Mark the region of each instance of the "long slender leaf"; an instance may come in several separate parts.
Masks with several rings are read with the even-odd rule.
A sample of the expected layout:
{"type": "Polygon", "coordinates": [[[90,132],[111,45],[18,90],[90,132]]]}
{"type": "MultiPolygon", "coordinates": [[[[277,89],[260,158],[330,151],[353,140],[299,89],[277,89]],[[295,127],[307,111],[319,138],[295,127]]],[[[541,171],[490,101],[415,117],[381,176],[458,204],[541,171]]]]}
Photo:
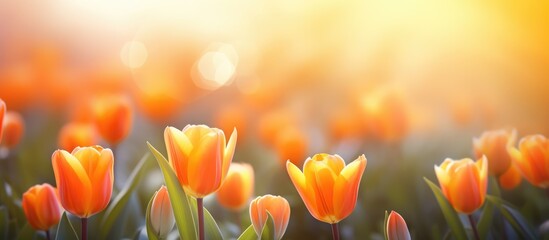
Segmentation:
{"type": "Polygon", "coordinates": [[[61,218],[60,222],[58,225],[58,227],[56,235],[56,240],[71,239],[79,239],[79,235],[76,232],[68,217],[66,211],[61,218]]]}
{"type": "Polygon", "coordinates": [[[494,196],[486,196],[487,200],[495,204],[505,218],[511,225],[517,231],[521,234],[523,238],[528,239],[537,239],[535,232],[531,226],[521,214],[517,210],[513,208],[511,204],[506,202],[502,199],[498,197],[494,196]]]}
{"type": "Polygon", "coordinates": [[[261,235],[261,240],[275,240],[275,228],[273,218],[271,214],[267,211],[267,214],[268,216],[264,226],[263,227],[261,235]]]}
{"type": "MultiPolygon", "coordinates": [[[[206,239],[217,240],[222,240],[223,238],[221,231],[217,224],[215,220],[208,210],[204,207],[203,209],[204,215],[204,223],[205,237],[206,239]]],[[[194,219],[198,219],[197,210],[197,206],[196,199],[189,197],[189,202],[191,207],[193,211],[193,215],[194,219]]]]}
{"type": "Polygon", "coordinates": [[[258,238],[257,234],[256,233],[254,227],[253,229],[253,225],[250,225],[238,238],[237,240],[257,240],[258,238]]]}
{"type": "Polygon", "coordinates": [[[149,240],[158,240],[159,238],[152,226],[152,224],[150,220],[150,216],[152,205],[154,199],[154,195],[152,196],[147,206],[146,215],[146,226],[147,236],[149,240]]]}
{"type": "MultiPolygon", "coordinates": [[[[102,239],[106,238],[113,228],[117,220],[120,216],[129,201],[132,194],[140,183],[141,179],[145,176],[146,172],[143,170],[151,153],[146,153],[141,159],[136,166],[130,175],[121,191],[119,193],[114,200],[109,206],[105,212],[101,221],[101,231],[100,235],[102,239]]],[[[120,232],[123,229],[118,228],[120,232]]]]}
{"type": "Polygon", "coordinates": [[[165,157],[148,142],[147,143],[149,148],[155,157],[162,171],[169,194],[169,196],[178,229],[181,239],[197,239],[197,235],[195,225],[191,208],[186,194],[182,188],[175,174],[165,158],[165,157]]]}
{"type": "Polygon", "coordinates": [[[494,209],[495,207],[493,203],[489,201],[486,201],[483,208],[482,214],[477,224],[477,228],[481,239],[487,239],[488,234],[493,221],[494,209]]]}
{"type": "Polygon", "coordinates": [[[450,204],[445,197],[439,187],[429,180],[424,177],[425,182],[426,182],[433,192],[438,203],[449,226],[456,239],[462,240],[467,240],[467,235],[462,223],[458,215],[450,204]]]}

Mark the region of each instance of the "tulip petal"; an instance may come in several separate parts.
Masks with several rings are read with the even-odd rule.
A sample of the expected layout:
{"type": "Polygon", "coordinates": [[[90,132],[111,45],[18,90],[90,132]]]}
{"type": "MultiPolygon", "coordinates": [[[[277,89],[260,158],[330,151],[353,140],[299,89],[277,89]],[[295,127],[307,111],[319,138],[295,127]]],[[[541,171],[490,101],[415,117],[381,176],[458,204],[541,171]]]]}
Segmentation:
{"type": "Polygon", "coordinates": [[[90,180],[80,162],[74,156],[63,150],[57,150],[52,157],[53,166],[56,177],[56,180],[59,191],[60,201],[66,210],[80,217],[88,217],[85,215],[89,212],[91,197],[91,189],[92,189],[90,180]]]}
{"type": "MultiPolygon", "coordinates": [[[[223,144],[224,148],[223,156],[222,173],[222,179],[224,179],[228,171],[230,164],[232,161],[237,140],[237,131],[235,127],[234,129],[226,146],[226,148],[223,144]]],[[[223,140],[225,140],[225,137],[223,137],[223,140]]]]}
{"type": "Polygon", "coordinates": [[[195,197],[202,197],[216,191],[221,186],[222,168],[222,149],[224,146],[222,143],[224,138],[221,132],[210,132],[202,137],[200,144],[196,144],[196,146],[191,153],[189,157],[188,168],[187,174],[188,174],[189,187],[195,197]]]}
{"type": "Polygon", "coordinates": [[[104,149],[101,153],[100,157],[95,164],[95,168],[93,172],[90,173],[90,179],[92,183],[92,207],[91,212],[95,213],[100,211],[106,207],[110,201],[112,193],[113,183],[114,177],[113,171],[114,157],[112,151],[109,149],[104,149]]]}
{"type": "Polygon", "coordinates": [[[164,137],[168,155],[169,162],[177,176],[179,180],[182,185],[187,185],[188,183],[187,168],[188,170],[188,157],[193,149],[193,145],[187,136],[181,131],[173,127],[167,127],[164,132],[164,137]]]}
{"type": "Polygon", "coordinates": [[[478,168],[477,169],[473,163],[469,163],[466,165],[462,166],[462,168],[457,171],[451,176],[452,178],[449,186],[448,187],[450,196],[449,199],[454,207],[457,211],[462,213],[469,214],[473,212],[481,206],[483,202],[483,193],[479,190],[480,174],[478,168]]]}
{"type": "Polygon", "coordinates": [[[97,166],[96,163],[100,157],[100,152],[94,148],[88,147],[84,147],[86,148],[78,148],[78,150],[71,154],[76,158],[76,159],[80,161],[81,166],[85,169],[86,173],[86,175],[91,176],[97,166]]]}
{"type": "Polygon", "coordinates": [[[309,186],[305,176],[301,170],[295,166],[292,162],[288,160],[286,164],[287,171],[293,184],[296,188],[304,203],[309,212],[316,218],[321,218],[317,210],[315,193],[309,186]]]}
{"type": "Polygon", "coordinates": [[[345,167],[341,172],[335,183],[334,190],[334,202],[336,217],[338,219],[343,219],[350,215],[354,209],[356,204],[358,193],[360,183],[362,176],[367,164],[367,160],[363,154],[358,159],[354,161],[345,167]]]}

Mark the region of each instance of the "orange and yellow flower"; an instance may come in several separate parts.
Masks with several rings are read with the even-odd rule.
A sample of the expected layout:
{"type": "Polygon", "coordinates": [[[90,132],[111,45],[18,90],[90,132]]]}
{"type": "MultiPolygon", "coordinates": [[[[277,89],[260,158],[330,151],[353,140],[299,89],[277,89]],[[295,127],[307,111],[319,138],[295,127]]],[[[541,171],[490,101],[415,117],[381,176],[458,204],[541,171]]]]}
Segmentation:
{"type": "Polygon", "coordinates": [[[277,135],[274,146],[278,154],[278,158],[283,167],[287,160],[289,160],[296,165],[302,165],[303,161],[307,155],[309,143],[307,137],[304,132],[299,129],[295,127],[290,127],[283,130],[279,133],[277,135]]]}
{"type": "Polygon", "coordinates": [[[8,148],[13,148],[17,146],[21,140],[24,134],[25,128],[24,121],[22,117],[19,113],[11,111],[7,111],[4,117],[3,124],[3,131],[2,144],[8,148]]]}
{"type": "Polygon", "coordinates": [[[90,146],[94,145],[98,143],[97,134],[92,124],[86,123],[75,122],[71,122],[63,126],[59,134],[58,141],[58,146],[62,149],[69,151],[71,151],[75,148],[81,146],[90,146]]]}
{"type": "Polygon", "coordinates": [[[290,216],[290,207],[288,201],[284,198],[280,196],[266,195],[255,198],[251,203],[249,211],[252,224],[255,231],[258,236],[261,236],[262,231],[265,224],[268,218],[268,213],[272,216],[274,224],[274,235],[276,240],[281,239],[285,232],[288,225],[289,220],[290,216]]]}
{"type": "Polygon", "coordinates": [[[0,144],[2,140],[3,125],[3,121],[5,116],[6,106],[3,100],[1,98],[0,101],[0,144]]]}
{"type": "Polygon", "coordinates": [[[181,131],[173,127],[167,127],[164,133],[164,137],[168,155],[169,161],[186,193],[196,198],[202,198],[218,190],[226,177],[232,160],[234,151],[236,144],[237,132],[235,128],[227,144],[223,130],[202,125],[188,125],[181,131]]]}
{"type": "Polygon", "coordinates": [[[387,238],[389,240],[410,240],[411,238],[407,225],[405,221],[402,217],[401,215],[394,211],[391,211],[391,212],[388,217],[387,222],[386,230],[387,238]]]}
{"type": "Polygon", "coordinates": [[[338,155],[322,154],[315,154],[312,158],[308,158],[304,163],[303,172],[288,160],[287,165],[287,171],[292,181],[298,192],[312,216],[320,221],[332,224],[340,221],[350,215],[354,209],[356,204],[361,177],[367,165],[367,160],[363,154],[346,166],[344,160],[338,155]]]}
{"type": "Polygon", "coordinates": [[[254,172],[252,167],[250,164],[242,163],[232,163],[230,167],[226,177],[220,189],[216,193],[218,201],[220,205],[228,209],[235,211],[239,211],[245,207],[253,194],[254,190],[254,172]]]}
{"type": "Polygon", "coordinates": [[[81,218],[87,218],[105,209],[111,199],[114,177],[113,169],[114,159],[111,149],[104,149],[98,145],[93,147],[77,147],[70,153],[64,150],[58,150],[53,153],[52,158],[52,162],[57,185],[59,192],[60,202],[65,210],[81,218]]]}
{"type": "Polygon", "coordinates": [[[157,191],[156,191],[153,197],[152,204],[150,211],[150,215],[148,221],[150,221],[153,230],[161,240],[166,238],[174,226],[175,224],[175,220],[172,208],[167,189],[164,185],[157,191]]]}
{"type": "Polygon", "coordinates": [[[515,188],[521,183],[522,179],[521,173],[516,165],[517,164],[512,163],[511,167],[504,173],[498,177],[498,180],[501,187],[507,190],[511,190],[515,188]]]}
{"type": "Polygon", "coordinates": [[[519,143],[519,148],[509,147],[509,152],[516,165],[526,180],[537,187],[544,188],[549,187],[549,141],[545,136],[537,134],[539,135],[530,135],[522,138],[519,143]]]}
{"type": "Polygon", "coordinates": [[[94,99],[92,106],[95,124],[99,133],[109,144],[114,145],[118,144],[121,141],[128,135],[131,130],[133,121],[132,116],[133,112],[129,102],[125,97],[117,95],[108,95],[94,99]]]}
{"type": "Polygon", "coordinates": [[[455,210],[461,213],[470,214],[475,211],[483,205],[486,196],[488,168],[486,156],[485,158],[484,156],[476,162],[468,158],[466,158],[459,160],[453,160],[448,158],[439,166],[435,166],[435,172],[443,193],[455,210]]]}
{"type": "Polygon", "coordinates": [[[499,176],[505,173],[511,166],[511,158],[507,151],[507,148],[515,144],[517,136],[516,130],[511,130],[499,129],[501,130],[486,131],[478,138],[473,138],[473,145],[475,156],[477,159],[485,155],[488,161],[489,171],[491,175],[499,176]]]}
{"type": "Polygon", "coordinates": [[[61,217],[63,210],[60,205],[57,194],[56,189],[47,183],[46,184],[36,185],[28,189],[22,196],[22,207],[28,222],[34,229],[46,231],[58,223],[61,217]]]}

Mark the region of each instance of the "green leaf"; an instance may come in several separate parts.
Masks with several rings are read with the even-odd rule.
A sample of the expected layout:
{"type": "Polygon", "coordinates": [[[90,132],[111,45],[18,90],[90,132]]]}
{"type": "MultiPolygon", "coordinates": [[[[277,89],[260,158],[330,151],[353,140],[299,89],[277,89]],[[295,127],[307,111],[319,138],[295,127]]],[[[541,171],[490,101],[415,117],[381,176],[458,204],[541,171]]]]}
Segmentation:
{"type": "Polygon", "coordinates": [[[68,217],[66,211],[62,216],[59,224],[58,227],[56,235],[56,240],[67,239],[79,239],[79,235],[76,232],[68,217]]]}
{"type": "Polygon", "coordinates": [[[531,226],[521,214],[514,208],[513,208],[511,204],[506,202],[502,199],[498,197],[489,195],[485,197],[489,201],[495,204],[505,218],[517,232],[518,232],[526,239],[537,239],[535,232],[531,226]]]}
{"type": "Polygon", "coordinates": [[[385,214],[382,230],[383,228],[384,238],[386,240],[388,240],[387,231],[386,229],[388,220],[388,212],[386,209],[385,214]]]}
{"type": "Polygon", "coordinates": [[[460,239],[467,240],[467,235],[462,223],[458,215],[450,204],[445,197],[439,187],[425,177],[424,178],[425,181],[431,189],[434,194],[437,201],[450,228],[456,239],[460,239]]]}
{"type": "Polygon", "coordinates": [[[147,143],[149,148],[155,157],[162,171],[168,192],[173,211],[180,236],[181,239],[197,239],[197,235],[195,225],[193,218],[193,214],[191,210],[187,196],[180,184],[175,174],[165,158],[165,157],[148,142],[147,143]]]}
{"type": "MultiPolygon", "coordinates": [[[[109,206],[105,212],[101,221],[101,232],[100,234],[102,239],[105,239],[111,231],[117,220],[121,215],[121,214],[128,203],[132,194],[135,190],[146,173],[147,172],[143,170],[151,153],[146,153],[141,159],[133,170],[126,182],[126,183],[114,200],[109,206]]],[[[123,230],[120,228],[114,228],[120,231],[123,230]]]]}
{"type": "MultiPolygon", "coordinates": [[[[18,234],[17,239],[22,239],[20,240],[29,239],[34,239],[36,235],[36,230],[33,229],[29,223],[26,223],[19,231],[19,236],[18,234]]],[[[6,238],[4,239],[8,239],[10,238],[6,238]]]]}
{"type": "MultiPolygon", "coordinates": [[[[223,238],[221,231],[212,215],[208,211],[204,206],[203,210],[204,216],[204,225],[205,238],[211,240],[222,240],[223,238]]],[[[191,207],[193,211],[193,215],[194,219],[198,219],[197,206],[197,202],[195,198],[189,197],[189,202],[191,207]]]]}
{"type": "Polygon", "coordinates": [[[155,195],[153,195],[150,200],[147,207],[146,214],[146,226],[147,236],[149,240],[158,240],[159,238],[152,226],[152,224],[150,220],[150,217],[152,205],[155,195]]]}
{"type": "Polygon", "coordinates": [[[8,239],[9,225],[9,214],[7,208],[4,206],[0,206],[0,238],[3,239],[8,239]]]}
{"type": "Polygon", "coordinates": [[[261,240],[275,240],[275,228],[273,218],[271,214],[267,211],[268,217],[266,222],[264,226],[263,227],[261,235],[261,240]]]}
{"type": "Polygon", "coordinates": [[[237,240],[257,240],[258,238],[256,233],[253,227],[253,225],[250,225],[238,238],[237,240]]]}
{"type": "Polygon", "coordinates": [[[489,201],[486,201],[483,208],[482,214],[477,224],[477,228],[481,239],[487,239],[488,234],[490,230],[490,225],[491,227],[492,223],[494,212],[495,207],[493,203],[489,201]]]}
{"type": "Polygon", "coordinates": [[[501,197],[501,192],[499,186],[499,184],[496,177],[492,176],[489,179],[489,193],[498,197],[501,197]]]}

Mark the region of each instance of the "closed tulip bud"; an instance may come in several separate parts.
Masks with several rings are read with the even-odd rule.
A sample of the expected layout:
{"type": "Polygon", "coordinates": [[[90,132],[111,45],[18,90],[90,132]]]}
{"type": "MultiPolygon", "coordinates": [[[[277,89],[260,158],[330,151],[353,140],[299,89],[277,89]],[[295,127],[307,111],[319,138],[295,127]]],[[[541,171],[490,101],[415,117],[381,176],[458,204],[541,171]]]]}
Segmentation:
{"type": "Polygon", "coordinates": [[[253,194],[254,190],[254,172],[252,167],[250,164],[242,163],[231,163],[227,176],[224,181],[220,189],[216,193],[218,201],[222,206],[228,209],[235,211],[239,211],[245,207],[253,194]]]}
{"type": "Polygon", "coordinates": [[[468,158],[457,160],[447,159],[439,166],[435,166],[435,172],[443,193],[455,210],[461,213],[471,214],[483,205],[486,196],[488,167],[486,157],[483,157],[476,162],[468,158]]]}
{"type": "Polygon", "coordinates": [[[531,135],[522,138],[519,143],[519,148],[511,147],[508,149],[510,154],[516,165],[526,180],[533,185],[541,188],[545,188],[549,187],[549,142],[545,136],[541,135],[531,135]]]}
{"type": "Polygon", "coordinates": [[[223,131],[203,125],[188,125],[181,131],[173,127],[167,127],[164,132],[164,137],[168,155],[169,161],[186,193],[196,198],[202,198],[217,191],[221,186],[226,176],[232,160],[236,143],[237,133],[235,128],[227,144],[223,131]]]}
{"type": "Polygon", "coordinates": [[[48,184],[44,184],[40,185],[36,185],[30,188],[23,194],[22,201],[22,207],[28,222],[34,229],[46,231],[59,222],[63,211],[59,203],[55,188],[48,184]]]}
{"type": "Polygon", "coordinates": [[[337,155],[323,154],[315,154],[312,158],[308,158],[304,163],[303,172],[292,163],[289,160],[286,165],[288,173],[293,183],[311,215],[320,221],[332,224],[337,223],[351,214],[355,207],[361,178],[367,164],[367,160],[364,155],[359,156],[356,160],[347,165],[341,157],[337,155]]]}
{"type": "Polygon", "coordinates": [[[162,186],[154,195],[152,204],[150,212],[150,219],[148,219],[151,223],[154,232],[162,239],[166,239],[175,224],[175,220],[172,208],[167,189],[165,186],[162,186]]]}
{"type": "Polygon", "coordinates": [[[97,144],[98,142],[96,131],[93,125],[86,123],[82,123],[75,122],[64,125],[59,134],[58,140],[58,144],[60,148],[71,152],[74,148],[81,146],[91,146],[97,144]]]}
{"type": "Polygon", "coordinates": [[[112,151],[98,146],[92,147],[77,147],[70,153],[64,150],[58,150],[53,153],[52,158],[52,163],[56,181],[59,192],[60,202],[65,210],[81,218],[87,218],[105,209],[109,202],[111,197],[114,178],[113,167],[114,159],[112,151]]]}
{"type": "Polygon", "coordinates": [[[5,116],[6,106],[3,100],[1,98],[0,100],[0,143],[2,142],[3,122],[5,116]]]}
{"type": "Polygon", "coordinates": [[[11,111],[8,111],[5,115],[3,122],[3,131],[2,144],[8,148],[12,149],[16,147],[19,143],[23,137],[25,128],[23,119],[19,113],[11,111]]]}
{"type": "Polygon", "coordinates": [[[402,217],[401,215],[394,211],[391,211],[391,212],[388,217],[387,222],[386,230],[387,238],[389,240],[410,240],[411,238],[407,225],[405,221],[402,217]]]}
{"type": "Polygon", "coordinates": [[[132,110],[129,101],[125,98],[121,96],[105,96],[94,100],[92,106],[95,124],[99,133],[109,144],[114,145],[118,144],[121,141],[128,135],[132,127],[132,110]]]}
{"type": "Polygon", "coordinates": [[[251,203],[249,211],[252,224],[255,231],[258,236],[261,236],[262,231],[265,224],[268,218],[267,212],[271,214],[274,224],[274,235],[276,240],[281,239],[285,232],[288,225],[289,220],[290,216],[290,207],[288,201],[284,198],[280,196],[266,195],[255,198],[251,203]]]}
{"type": "Polygon", "coordinates": [[[511,165],[511,158],[507,150],[508,146],[512,146],[515,144],[517,135],[516,130],[502,130],[488,131],[484,132],[479,138],[473,138],[473,144],[474,152],[477,159],[485,155],[488,161],[488,168],[491,175],[499,176],[503,174],[508,170],[511,165]]]}
{"type": "Polygon", "coordinates": [[[522,179],[521,173],[518,169],[515,164],[512,164],[507,171],[498,177],[499,185],[500,183],[501,187],[507,190],[511,190],[515,188],[521,183],[522,179]]]}

